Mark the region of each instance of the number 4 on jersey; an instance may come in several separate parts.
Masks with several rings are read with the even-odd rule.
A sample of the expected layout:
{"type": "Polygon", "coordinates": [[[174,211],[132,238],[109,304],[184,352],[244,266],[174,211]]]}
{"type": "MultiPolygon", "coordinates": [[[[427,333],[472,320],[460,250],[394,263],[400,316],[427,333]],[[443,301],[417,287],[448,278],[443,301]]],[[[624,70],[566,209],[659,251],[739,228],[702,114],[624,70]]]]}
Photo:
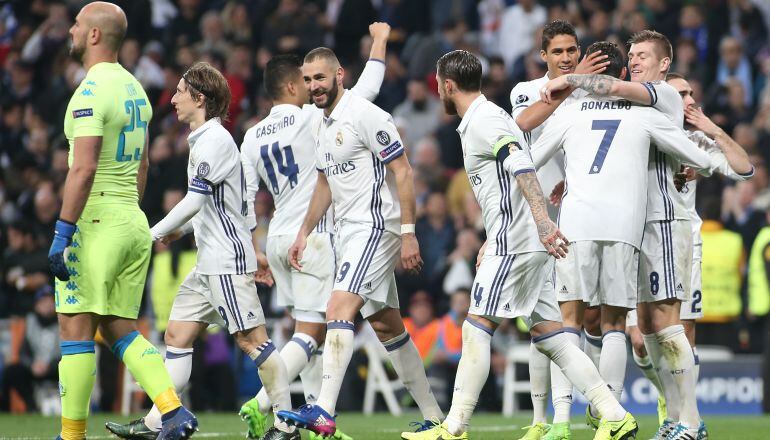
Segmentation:
{"type": "Polygon", "coordinates": [[[592,123],[592,130],[601,130],[605,132],[594,160],[589,171],[589,174],[596,174],[600,172],[609,149],[616,134],[621,120],[594,120],[592,123]]]}
{"type": "Polygon", "coordinates": [[[273,194],[279,194],[279,186],[273,163],[270,157],[270,151],[275,159],[278,171],[281,174],[289,178],[290,188],[294,188],[298,182],[297,174],[299,173],[299,168],[295,161],[292,149],[290,145],[284,147],[282,152],[278,142],[274,142],[271,147],[269,153],[267,144],[260,147],[260,154],[263,161],[272,188],[273,194]]]}

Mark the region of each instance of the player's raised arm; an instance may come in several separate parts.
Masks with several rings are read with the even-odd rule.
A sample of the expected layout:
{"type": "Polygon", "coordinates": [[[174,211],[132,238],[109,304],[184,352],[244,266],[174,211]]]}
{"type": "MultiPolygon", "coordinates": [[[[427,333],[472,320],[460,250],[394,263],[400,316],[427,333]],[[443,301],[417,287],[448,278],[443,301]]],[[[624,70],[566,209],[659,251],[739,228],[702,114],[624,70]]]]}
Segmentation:
{"type": "Polygon", "coordinates": [[[514,136],[502,136],[493,147],[493,152],[498,162],[502,163],[504,168],[515,177],[518,187],[529,206],[537,227],[539,239],[549,253],[557,258],[566,257],[568,241],[548,215],[546,201],[535,172],[535,166],[525,148],[518,142],[514,136]]]}
{"type": "Polygon", "coordinates": [[[381,22],[374,22],[369,27],[369,31],[372,38],[372,46],[368,60],[357,82],[350,91],[367,100],[372,101],[378,96],[384,77],[386,66],[385,62],[387,42],[390,34],[390,27],[387,23],[381,22]]]}
{"type": "Polygon", "coordinates": [[[703,112],[701,108],[693,106],[688,106],[685,110],[685,119],[696,128],[700,130],[713,140],[725,156],[728,167],[718,169],[721,173],[737,179],[742,180],[752,176],[754,172],[754,168],[749,159],[749,157],[744,148],[728,135],[722,128],[717,125],[707,116],[703,112]],[[730,172],[733,171],[735,175],[730,172]]]}
{"type": "Polygon", "coordinates": [[[648,131],[654,144],[663,152],[670,155],[700,171],[703,175],[710,175],[712,171],[712,162],[708,153],[700,149],[690,140],[682,129],[676,126],[662,113],[653,109],[649,109],[648,131]]]}

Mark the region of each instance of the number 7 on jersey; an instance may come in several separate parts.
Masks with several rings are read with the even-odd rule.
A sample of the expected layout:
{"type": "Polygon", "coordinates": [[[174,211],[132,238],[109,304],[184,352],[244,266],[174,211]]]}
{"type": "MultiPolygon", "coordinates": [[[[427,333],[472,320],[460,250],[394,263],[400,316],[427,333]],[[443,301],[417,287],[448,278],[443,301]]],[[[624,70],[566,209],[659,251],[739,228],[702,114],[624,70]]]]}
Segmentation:
{"type": "Polygon", "coordinates": [[[594,120],[592,123],[592,130],[605,131],[598,150],[588,174],[598,174],[601,170],[609,149],[616,134],[621,120],[594,120]]]}

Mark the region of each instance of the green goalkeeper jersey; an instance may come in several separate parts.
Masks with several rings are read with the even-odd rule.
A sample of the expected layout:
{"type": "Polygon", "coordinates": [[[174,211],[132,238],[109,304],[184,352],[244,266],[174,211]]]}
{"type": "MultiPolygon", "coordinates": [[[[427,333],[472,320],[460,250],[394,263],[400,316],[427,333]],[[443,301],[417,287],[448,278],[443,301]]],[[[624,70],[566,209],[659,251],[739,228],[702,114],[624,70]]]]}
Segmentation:
{"type": "Polygon", "coordinates": [[[93,186],[87,204],[104,203],[138,203],[137,175],[147,135],[148,124],[152,116],[152,108],[144,90],[135,77],[118,63],[103,62],[92,66],[74,93],[68,105],[64,122],[64,131],[69,143],[69,165],[73,163],[75,138],[95,136],[103,137],[93,186]]]}

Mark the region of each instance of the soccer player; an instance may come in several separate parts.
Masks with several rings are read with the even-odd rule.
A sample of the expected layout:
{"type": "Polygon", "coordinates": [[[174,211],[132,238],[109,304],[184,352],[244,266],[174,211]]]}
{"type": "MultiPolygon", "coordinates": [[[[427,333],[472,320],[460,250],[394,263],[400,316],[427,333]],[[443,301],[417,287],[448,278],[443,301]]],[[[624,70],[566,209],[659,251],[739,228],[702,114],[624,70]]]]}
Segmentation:
{"type": "Polygon", "coordinates": [[[359,311],[371,324],[399,376],[417,403],[428,426],[433,424],[427,421],[444,417],[429,386],[421,358],[404,327],[399,309],[394,270],[400,251],[402,266],[409,271],[419,270],[422,264],[418,243],[414,234],[415,199],[411,170],[399,135],[390,115],[364,99],[341,88],[344,73],[334,53],[326,48],[318,48],[306,55],[302,69],[313,103],[324,111],[314,118],[311,126],[316,140],[315,153],[317,181],[303,222],[288,255],[290,263],[297,271],[303,271],[304,253],[310,236],[333,203],[336,226],[337,273],[326,310],[327,327],[326,344],[323,354],[323,381],[316,404],[307,404],[294,411],[278,411],[277,417],[325,436],[333,435],[336,429],[335,408],[342,381],[353,352],[354,318],[359,311]]]}
{"type": "MultiPolygon", "coordinates": [[[[640,255],[639,282],[638,326],[628,327],[633,341],[639,341],[639,330],[649,358],[641,357],[640,343],[634,343],[637,362],[648,377],[653,381],[656,375],[645,370],[650,364],[658,371],[665,397],[668,417],[661,425],[655,438],[665,438],[673,440],[687,440],[707,436],[705,426],[700,419],[695,397],[694,356],[680,320],[681,302],[689,297],[692,263],[692,232],[690,218],[681,195],[676,189],[673,179],[681,165],[677,159],[651,148],[648,168],[647,217],[643,242],[640,255]],[[673,349],[662,350],[663,345],[673,349]]],[[[632,83],[603,75],[569,75],[553,80],[544,86],[542,93],[545,100],[553,92],[569,87],[577,87],[601,96],[618,96],[633,102],[651,106],[661,111],[678,127],[682,126],[684,114],[681,99],[676,90],[664,81],[672,60],[673,52],[669,40],[658,32],[647,30],[634,34],[630,39],[629,62],[632,83]]],[[[620,371],[626,366],[617,362],[613,370],[620,371]]]]}
{"type": "Polygon", "coordinates": [[[153,114],[148,99],[139,82],[116,61],[127,27],[126,15],[117,5],[104,2],[94,2],[82,7],[69,31],[72,39],[70,54],[82,64],[87,73],[68,104],[64,122],[64,131],[69,143],[69,171],[65,182],[62,206],[48,257],[51,271],[56,277],[55,298],[60,327],[62,357],[59,366],[62,419],[61,440],[85,439],[90,397],[96,373],[94,337],[98,327],[114,353],[126,366],[160,410],[162,422],[161,439],[187,439],[195,431],[198,423],[195,417],[182,406],[158,350],[136,331],[136,322],[149,263],[152,240],[146,218],[138,204],[144,192],[147,172],[147,126],[153,114]]]}
{"type": "MultiPolygon", "coordinates": [[[[212,324],[228,329],[241,349],[254,361],[265,388],[270,395],[274,410],[291,408],[286,367],[268,336],[254,278],[257,263],[250,230],[257,226],[246,199],[245,177],[238,148],[228,131],[220,123],[227,116],[230,100],[230,91],[223,75],[209,64],[200,62],[195,64],[183,75],[171,100],[180,121],[189,124],[191,132],[188,136],[190,151],[187,195],[151,230],[154,240],[171,241],[192,230],[198,247],[197,264],[180,287],[173,304],[165,337],[167,348],[166,364],[178,390],[190,379],[192,345],[198,334],[212,324]]],[[[144,419],[126,425],[108,424],[108,429],[123,438],[136,438],[140,430],[154,431],[157,426],[157,410],[155,406],[144,419]]],[[[300,439],[299,431],[277,420],[262,438],[266,440],[300,439]]]]}
{"type": "MultiPolygon", "coordinates": [[[[267,254],[270,269],[276,282],[277,304],[288,308],[296,322],[294,335],[280,353],[287,367],[290,383],[300,374],[307,403],[315,403],[321,384],[321,351],[326,331],[325,311],[334,280],[335,264],[332,242],[332,212],[325,214],[307,239],[310,246],[303,256],[303,271],[297,271],[290,266],[287,259],[288,251],[298,233],[316,182],[315,155],[315,140],[310,125],[315,115],[323,110],[309,103],[309,94],[302,75],[302,62],[298,57],[284,55],[273,57],[267,64],[264,75],[265,90],[274,103],[270,114],[262,121],[247,131],[241,150],[242,159],[247,177],[248,200],[252,200],[257,190],[257,175],[266,184],[274,199],[276,208],[268,233],[267,254]]],[[[368,100],[376,99],[383,77],[385,48],[390,28],[386,23],[373,23],[369,29],[374,41],[370,58],[357,84],[349,91],[368,100]]],[[[244,404],[239,414],[249,423],[249,437],[258,438],[264,430],[266,413],[270,408],[269,397],[264,388],[257,396],[244,404]]],[[[349,438],[337,429],[333,438],[349,438]]]]}
{"type": "MultiPolygon", "coordinates": [[[[548,103],[540,101],[540,88],[551,79],[570,73],[601,73],[609,63],[600,51],[588,55],[579,63],[580,49],[575,29],[568,21],[555,20],[543,28],[540,57],[547,65],[548,71],[542,78],[517,84],[511,92],[512,115],[519,128],[524,132],[524,138],[530,146],[536,142],[551,115],[558,112],[561,103],[568,104],[586,94],[579,89],[563,99],[548,103]]],[[[550,369],[551,360],[531,343],[530,350],[529,369],[533,410],[533,420],[522,440],[556,440],[570,437],[570,411],[572,399],[572,385],[558,368],[550,369]],[[553,392],[552,397],[554,410],[553,425],[547,425],[547,403],[549,376],[553,392]]],[[[575,345],[579,344],[583,312],[579,298],[564,297],[557,290],[557,298],[561,309],[565,334],[575,345]]],[[[553,157],[536,171],[542,189],[549,192],[564,179],[563,153],[557,152],[553,157]]],[[[548,208],[550,218],[555,221],[558,216],[558,207],[549,203],[548,208]]],[[[589,309],[586,313],[591,314],[596,309],[589,309]]]]}
{"type": "Polygon", "coordinates": [[[549,255],[564,258],[569,243],[549,217],[527,145],[519,142],[522,136],[511,117],[480,94],[481,65],[478,59],[467,51],[457,50],[443,56],[437,63],[437,78],[440,96],[447,112],[463,117],[458,129],[462,142],[464,162],[474,194],[481,206],[488,242],[473,284],[471,307],[463,327],[463,347],[450,411],[443,423],[424,433],[402,433],[403,439],[468,439],[467,428],[490,367],[491,337],[502,320],[523,317],[528,318],[534,344],[558,365],[573,384],[592,402],[601,408],[603,417],[596,439],[616,439],[632,437],[637,430],[636,421],[616,400],[587,356],[564,335],[551,278],[553,262],[549,255]]]}
{"type": "MultiPolygon", "coordinates": [[[[716,152],[718,159],[711,166],[719,173],[735,181],[747,180],[753,176],[754,169],[745,150],[709,118],[703,112],[693,99],[693,91],[688,81],[681,74],[669,73],[666,77],[666,81],[679,92],[683,102],[685,121],[691,125],[694,131],[687,131],[688,137],[702,149],[716,152]]],[[[690,216],[693,242],[693,252],[691,282],[691,297],[681,303],[680,317],[695,357],[695,379],[697,383],[699,365],[695,340],[695,320],[704,317],[701,305],[701,264],[702,246],[701,229],[702,221],[695,208],[697,180],[693,179],[686,182],[681,190],[685,205],[690,216]]],[[[687,172],[688,176],[692,177],[692,173],[687,172]]]]}

